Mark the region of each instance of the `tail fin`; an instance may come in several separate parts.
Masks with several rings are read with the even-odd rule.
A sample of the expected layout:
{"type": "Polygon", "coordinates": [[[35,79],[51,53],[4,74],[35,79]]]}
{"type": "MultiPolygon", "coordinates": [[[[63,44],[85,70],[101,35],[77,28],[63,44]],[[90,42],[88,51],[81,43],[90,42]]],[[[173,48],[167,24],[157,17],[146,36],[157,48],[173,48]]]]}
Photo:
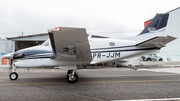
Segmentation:
{"type": "Polygon", "coordinates": [[[157,14],[145,28],[139,35],[146,34],[150,33],[148,32],[159,30],[166,27],[168,21],[169,15],[170,14],[167,13],[163,14],[157,14]]]}
{"type": "Polygon", "coordinates": [[[164,13],[166,14],[157,14],[151,21],[144,29],[139,35],[132,37],[122,38],[126,40],[130,40],[139,41],[140,43],[144,43],[143,45],[139,44],[137,45],[140,46],[148,46],[147,44],[158,47],[162,47],[163,46],[169,42],[177,38],[173,37],[170,36],[164,34],[166,34],[165,31],[166,33],[166,28],[168,21],[169,17],[169,13],[164,13]],[[147,41],[149,42],[145,44],[144,42],[145,42],[147,41]],[[151,40],[151,42],[148,41],[151,40]],[[161,41],[156,41],[159,40],[161,41]],[[154,44],[156,43],[157,45],[154,44]]]}

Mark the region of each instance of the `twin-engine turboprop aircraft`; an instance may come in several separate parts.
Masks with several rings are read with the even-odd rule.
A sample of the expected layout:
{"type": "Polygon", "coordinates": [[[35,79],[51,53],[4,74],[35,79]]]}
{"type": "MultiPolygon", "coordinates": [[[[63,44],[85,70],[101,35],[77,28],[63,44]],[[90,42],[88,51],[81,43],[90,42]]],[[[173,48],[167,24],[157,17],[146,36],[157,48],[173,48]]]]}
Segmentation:
{"type": "Polygon", "coordinates": [[[70,83],[76,83],[78,80],[78,76],[76,72],[77,65],[84,65],[102,63],[121,59],[126,58],[156,53],[169,42],[175,39],[173,36],[163,35],[165,31],[168,19],[169,14],[157,14],[145,29],[137,36],[127,39],[122,39],[100,38],[88,38],[85,28],[79,28],[61,27],[57,27],[48,31],[49,35],[49,39],[47,40],[41,45],[24,49],[8,54],[3,57],[13,60],[13,67],[12,65],[13,71],[9,76],[11,80],[15,80],[18,78],[18,74],[16,72],[16,68],[27,67],[59,67],[57,66],[63,67],[64,70],[67,70],[67,81],[70,83]]]}

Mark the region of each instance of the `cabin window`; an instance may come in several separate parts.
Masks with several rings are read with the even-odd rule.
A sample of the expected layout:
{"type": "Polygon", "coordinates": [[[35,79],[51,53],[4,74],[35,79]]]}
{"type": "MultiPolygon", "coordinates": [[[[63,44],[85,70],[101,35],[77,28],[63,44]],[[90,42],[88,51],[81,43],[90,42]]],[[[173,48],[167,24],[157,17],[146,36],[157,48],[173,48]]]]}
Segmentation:
{"type": "Polygon", "coordinates": [[[49,46],[49,42],[45,44],[45,46],[49,46]]]}
{"type": "Polygon", "coordinates": [[[115,46],[115,43],[114,42],[110,42],[109,45],[111,46],[115,46]]]}

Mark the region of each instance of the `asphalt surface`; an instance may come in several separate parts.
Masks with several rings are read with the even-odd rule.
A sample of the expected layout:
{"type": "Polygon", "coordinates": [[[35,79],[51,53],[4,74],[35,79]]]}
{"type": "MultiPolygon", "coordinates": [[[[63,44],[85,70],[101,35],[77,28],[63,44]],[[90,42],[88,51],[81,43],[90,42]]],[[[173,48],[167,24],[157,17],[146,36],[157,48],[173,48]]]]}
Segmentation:
{"type": "Polygon", "coordinates": [[[144,71],[135,71],[131,69],[125,68],[102,68],[98,69],[82,69],[78,70],[78,74],[79,78],[78,82],[75,84],[71,84],[67,83],[66,78],[66,72],[62,71],[49,73],[49,72],[22,73],[19,73],[19,78],[15,81],[10,81],[8,73],[0,73],[0,101],[40,101],[71,101],[69,100],[78,101],[99,101],[120,100],[143,99],[150,99],[173,98],[180,98],[180,74],[160,72],[144,71]]]}

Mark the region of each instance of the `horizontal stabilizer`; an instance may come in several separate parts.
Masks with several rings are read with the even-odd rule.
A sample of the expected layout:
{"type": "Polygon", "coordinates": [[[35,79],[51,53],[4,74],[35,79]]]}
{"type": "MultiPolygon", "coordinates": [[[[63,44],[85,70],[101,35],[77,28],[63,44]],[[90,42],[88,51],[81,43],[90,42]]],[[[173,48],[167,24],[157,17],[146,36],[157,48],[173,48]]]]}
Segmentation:
{"type": "Polygon", "coordinates": [[[156,47],[160,48],[164,46],[166,44],[176,39],[175,37],[170,36],[166,35],[168,36],[157,36],[153,38],[147,40],[140,43],[136,44],[136,46],[145,47],[156,47]]]}

